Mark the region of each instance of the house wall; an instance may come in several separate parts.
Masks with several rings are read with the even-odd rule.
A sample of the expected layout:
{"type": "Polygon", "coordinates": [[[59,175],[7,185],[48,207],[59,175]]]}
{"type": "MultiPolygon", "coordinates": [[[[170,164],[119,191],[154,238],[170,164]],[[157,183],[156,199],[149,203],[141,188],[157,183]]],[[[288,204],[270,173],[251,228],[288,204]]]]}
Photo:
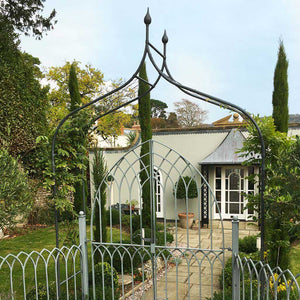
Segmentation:
{"type": "MultiPolygon", "coordinates": [[[[201,180],[199,162],[217,148],[227,135],[229,131],[225,130],[211,131],[204,130],[196,132],[166,132],[153,134],[153,140],[159,142],[154,145],[154,165],[159,166],[163,180],[162,184],[163,200],[163,217],[167,219],[174,219],[179,212],[183,212],[187,210],[196,214],[196,218],[200,217],[201,213],[200,203],[201,187],[201,180]],[[192,199],[187,203],[183,200],[174,198],[174,186],[180,175],[185,176],[192,176],[197,183],[199,191],[198,199],[192,199]],[[169,147],[175,151],[171,156],[169,156],[166,163],[161,164],[162,160],[168,155],[169,151],[169,147]],[[186,162],[177,159],[180,155],[190,162],[192,166],[186,167],[186,162]],[[171,166],[176,160],[176,166],[171,166]]],[[[107,203],[108,206],[117,202],[125,203],[127,200],[132,199],[140,201],[140,194],[139,179],[137,175],[139,171],[139,165],[138,158],[140,149],[137,149],[135,154],[127,154],[126,159],[120,166],[123,172],[113,168],[114,164],[126,154],[131,149],[125,150],[104,150],[104,155],[108,168],[112,173],[115,179],[107,193],[108,198],[107,203]],[[126,177],[125,181],[123,177],[126,177]]],[[[89,155],[90,157],[90,170],[92,170],[92,163],[94,154],[91,148],[89,155]]],[[[95,191],[91,178],[91,194],[94,195],[95,191]]]]}
{"type": "MultiPolygon", "coordinates": [[[[176,167],[170,172],[170,167],[178,157],[175,152],[172,157],[168,157],[169,162],[160,167],[163,180],[162,187],[164,208],[163,206],[163,217],[167,219],[175,219],[178,212],[186,211],[186,204],[184,200],[174,198],[174,186],[180,175],[193,175],[196,181],[200,191],[201,182],[199,162],[217,149],[229,133],[230,129],[204,130],[191,131],[157,132],[153,134],[153,140],[161,144],[154,144],[154,165],[159,166],[163,158],[167,156],[169,150],[162,145],[168,146],[190,162],[195,167],[186,169],[186,164],[182,161],[176,163],[176,167]]],[[[139,141],[134,147],[127,149],[122,149],[104,150],[104,156],[109,170],[111,169],[115,179],[107,193],[108,194],[107,205],[115,204],[119,202],[124,203],[130,199],[141,201],[140,196],[140,190],[138,173],[139,171],[139,154],[140,150],[139,147],[135,153],[127,154],[125,159],[120,166],[121,170],[112,169],[114,165],[129,151],[139,145],[139,141]]],[[[199,193],[199,199],[193,199],[188,202],[188,210],[195,213],[199,216],[201,215],[200,204],[200,197],[201,193],[199,193]]],[[[214,192],[214,177],[213,166],[209,166],[209,182],[211,186],[211,191],[214,192]]],[[[294,127],[289,129],[289,135],[293,135],[300,134],[300,127],[294,127]]],[[[212,206],[213,195],[209,195],[210,205],[209,211],[210,217],[213,217],[212,206]]],[[[90,170],[92,170],[92,163],[94,154],[92,148],[89,153],[90,159],[90,170]]],[[[94,187],[91,178],[91,194],[94,195],[94,187]]],[[[247,131],[242,134],[247,136],[247,131]]]]}

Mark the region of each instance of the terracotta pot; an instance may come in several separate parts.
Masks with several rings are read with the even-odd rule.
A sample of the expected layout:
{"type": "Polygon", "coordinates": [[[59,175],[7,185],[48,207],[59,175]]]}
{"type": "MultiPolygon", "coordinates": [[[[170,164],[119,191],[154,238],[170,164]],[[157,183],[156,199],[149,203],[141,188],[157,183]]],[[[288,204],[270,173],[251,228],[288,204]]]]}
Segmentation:
{"type": "Polygon", "coordinates": [[[194,216],[195,216],[194,213],[188,213],[188,225],[187,222],[187,214],[185,213],[179,213],[178,216],[180,220],[180,223],[181,227],[185,229],[190,228],[192,227],[194,216]]]}

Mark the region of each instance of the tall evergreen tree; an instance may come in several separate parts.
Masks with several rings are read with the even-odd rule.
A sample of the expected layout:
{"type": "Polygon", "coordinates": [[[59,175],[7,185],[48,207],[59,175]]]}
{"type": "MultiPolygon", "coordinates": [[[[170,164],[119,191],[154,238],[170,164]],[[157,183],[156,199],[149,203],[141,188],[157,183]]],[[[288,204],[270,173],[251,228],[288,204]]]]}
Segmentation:
{"type": "Polygon", "coordinates": [[[278,58],[274,74],[274,88],[272,100],[273,108],[273,113],[272,115],[277,132],[278,131],[287,133],[288,129],[289,112],[288,107],[288,96],[289,92],[288,85],[288,73],[287,75],[288,67],[288,63],[283,43],[283,41],[280,41],[278,53],[278,58]]]}
{"type": "MultiPolygon", "coordinates": [[[[143,221],[143,225],[146,229],[151,227],[151,210],[150,187],[150,182],[148,176],[150,168],[149,143],[146,143],[141,146],[141,150],[140,155],[141,159],[140,166],[141,170],[140,174],[140,178],[142,189],[142,193],[143,209],[142,213],[143,221]]],[[[142,96],[139,100],[138,106],[139,108],[139,119],[141,130],[141,141],[142,143],[152,139],[151,116],[150,93],[145,94],[149,88],[148,84],[141,80],[139,82],[138,96],[142,96]]],[[[148,80],[146,71],[146,67],[145,63],[144,63],[139,73],[140,78],[144,79],[147,83],[148,80]]]]}
{"type": "MultiPolygon", "coordinates": [[[[103,243],[107,242],[107,227],[106,208],[105,208],[107,196],[106,190],[107,186],[105,180],[108,171],[107,169],[107,165],[104,158],[102,151],[96,148],[93,162],[92,167],[92,171],[95,194],[100,186],[100,204],[95,203],[94,218],[94,226],[95,224],[94,233],[94,240],[97,242],[103,242],[103,243]],[[99,215],[100,211],[101,206],[101,225],[100,223],[100,219],[99,215]]],[[[94,259],[96,263],[101,262],[100,251],[96,251],[94,259]]]]}
{"type": "MultiPolygon", "coordinates": [[[[72,117],[70,125],[69,133],[73,145],[72,146],[74,150],[73,153],[73,159],[77,160],[81,158],[83,160],[78,162],[81,166],[79,169],[78,167],[70,171],[77,176],[78,180],[74,181],[74,211],[77,213],[82,210],[85,211],[84,202],[84,196],[86,199],[87,193],[87,184],[86,180],[85,171],[87,167],[87,163],[85,155],[87,143],[86,129],[87,121],[85,113],[79,113],[72,117]]],[[[77,78],[76,73],[75,65],[72,63],[69,74],[69,80],[68,84],[70,96],[70,111],[71,111],[77,108],[81,105],[81,97],[79,91],[77,78]]]]}
{"type": "Polygon", "coordinates": [[[79,91],[78,82],[76,73],[76,69],[74,64],[72,64],[70,68],[69,77],[69,91],[71,100],[70,111],[72,111],[79,107],[81,103],[81,97],[79,91]]]}

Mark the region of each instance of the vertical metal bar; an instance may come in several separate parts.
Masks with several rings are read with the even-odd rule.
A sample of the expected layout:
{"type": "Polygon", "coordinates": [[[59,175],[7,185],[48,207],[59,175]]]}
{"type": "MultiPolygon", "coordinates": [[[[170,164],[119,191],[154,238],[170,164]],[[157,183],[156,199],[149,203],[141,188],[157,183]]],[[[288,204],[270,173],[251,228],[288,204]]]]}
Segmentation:
{"type": "MultiPolygon", "coordinates": [[[[86,204],[85,191],[85,187],[84,172],[84,168],[82,168],[82,189],[83,209],[85,215],[86,213],[86,204]]],[[[83,157],[82,159],[82,165],[83,163],[83,157]]]]}
{"type": "Polygon", "coordinates": [[[237,216],[234,216],[232,220],[232,299],[235,300],[239,300],[240,298],[240,269],[239,269],[237,257],[239,253],[239,221],[237,216]]]}
{"type": "Polygon", "coordinates": [[[151,253],[152,269],[153,291],[153,300],[157,299],[157,295],[156,276],[156,257],[155,253],[156,231],[156,202],[154,190],[154,184],[153,179],[154,173],[153,152],[153,140],[149,140],[149,152],[150,172],[149,171],[150,179],[149,177],[150,185],[150,189],[151,211],[151,253]]]}
{"type": "Polygon", "coordinates": [[[82,275],[81,279],[82,283],[82,299],[89,299],[88,275],[88,264],[87,249],[86,222],[86,217],[83,211],[79,211],[79,236],[81,249],[82,253],[81,258],[81,263],[82,275]]]}

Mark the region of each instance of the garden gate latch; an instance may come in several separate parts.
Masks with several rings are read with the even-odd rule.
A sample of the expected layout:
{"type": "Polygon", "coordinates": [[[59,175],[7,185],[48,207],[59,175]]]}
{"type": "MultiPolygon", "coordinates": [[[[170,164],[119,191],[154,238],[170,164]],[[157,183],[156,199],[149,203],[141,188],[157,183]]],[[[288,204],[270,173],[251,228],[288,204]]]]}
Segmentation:
{"type": "Polygon", "coordinates": [[[232,248],[230,247],[222,247],[219,249],[224,250],[232,251],[232,248]]]}

